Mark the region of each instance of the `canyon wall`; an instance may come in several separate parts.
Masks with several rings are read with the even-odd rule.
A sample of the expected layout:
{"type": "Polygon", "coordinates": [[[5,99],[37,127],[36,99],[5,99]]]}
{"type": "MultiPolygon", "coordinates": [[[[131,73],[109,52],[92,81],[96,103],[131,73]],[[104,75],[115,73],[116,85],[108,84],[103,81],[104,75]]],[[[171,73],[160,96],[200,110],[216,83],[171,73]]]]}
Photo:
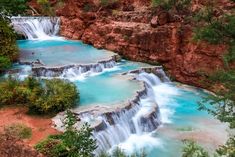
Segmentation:
{"type": "MultiPolygon", "coordinates": [[[[150,5],[150,0],[120,0],[107,6],[103,6],[99,4],[99,0],[65,0],[63,7],[57,10],[57,15],[61,17],[61,27],[60,34],[70,39],[81,40],[86,43],[91,44],[98,48],[102,48],[114,51],[126,58],[135,61],[140,61],[155,64],[162,64],[169,75],[176,80],[184,83],[207,88],[202,82],[203,77],[202,74],[207,75],[223,66],[223,62],[222,57],[227,48],[226,45],[212,45],[205,42],[197,42],[192,39],[193,35],[193,30],[195,25],[192,21],[187,19],[187,15],[197,12],[203,5],[204,1],[197,0],[193,1],[193,5],[188,10],[176,10],[166,11],[159,7],[153,9],[150,5]]],[[[218,0],[215,12],[219,16],[223,10],[228,10],[235,7],[234,3],[229,2],[229,0],[218,0]]]]}

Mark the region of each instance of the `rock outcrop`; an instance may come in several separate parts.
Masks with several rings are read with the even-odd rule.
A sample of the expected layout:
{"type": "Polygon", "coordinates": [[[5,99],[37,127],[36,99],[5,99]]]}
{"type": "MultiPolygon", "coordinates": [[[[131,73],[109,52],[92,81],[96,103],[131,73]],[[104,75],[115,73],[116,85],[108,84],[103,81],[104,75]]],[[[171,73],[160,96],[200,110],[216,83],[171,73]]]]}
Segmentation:
{"type": "MultiPolygon", "coordinates": [[[[70,39],[81,40],[86,43],[91,44],[98,48],[104,48],[118,53],[124,57],[131,60],[164,65],[167,70],[169,75],[176,80],[185,83],[202,87],[206,87],[201,82],[202,77],[201,74],[207,75],[219,68],[223,67],[223,62],[222,57],[227,49],[226,45],[212,45],[205,42],[196,42],[192,40],[193,33],[192,32],[194,24],[186,19],[185,17],[189,12],[182,10],[178,10],[165,11],[159,7],[155,9],[149,7],[151,1],[149,0],[142,1],[138,0],[119,0],[117,4],[107,7],[100,5],[98,0],[65,0],[63,8],[57,10],[57,15],[61,17],[61,27],[60,34],[70,39]]],[[[227,0],[218,0],[218,6],[216,13],[219,17],[221,9],[225,11],[233,8],[235,5],[227,0]]],[[[203,6],[205,2],[201,0],[194,0],[190,10],[192,12],[196,12],[203,6]]]]}

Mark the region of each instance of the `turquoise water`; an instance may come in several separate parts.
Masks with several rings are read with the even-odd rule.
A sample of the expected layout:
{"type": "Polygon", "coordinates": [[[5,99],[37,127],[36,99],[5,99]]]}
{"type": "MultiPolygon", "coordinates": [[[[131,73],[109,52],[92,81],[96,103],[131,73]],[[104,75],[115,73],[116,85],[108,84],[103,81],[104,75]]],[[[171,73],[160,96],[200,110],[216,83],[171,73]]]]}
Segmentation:
{"type": "MultiPolygon", "coordinates": [[[[124,102],[128,100],[134,96],[136,92],[142,88],[139,82],[132,80],[126,76],[122,76],[121,73],[137,69],[141,67],[150,66],[146,64],[126,61],[123,60],[117,64],[114,68],[109,69],[103,73],[99,74],[94,73],[82,79],[72,80],[77,86],[79,90],[80,94],[80,101],[79,106],[96,105],[110,105],[124,102]]],[[[21,50],[21,59],[34,60],[38,58],[48,65],[55,65],[77,63],[86,63],[95,62],[99,59],[103,59],[109,56],[114,53],[103,50],[98,50],[93,47],[89,45],[84,44],[78,41],[61,40],[49,41],[41,41],[19,40],[18,44],[21,50]],[[35,55],[31,54],[31,51],[35,52],[35,55]]]]}
{"type": "Polygon", "coordinates": [[[160,108],[161,115],[163,123],[157,130],[149,134],[141,135],[134,135],[124,142],[119,145],[120,148],[131,154],[136,151],[145,150],[149,157],[181,157],[183,143],[182,142],[183,139],[193,139],[199,143],[205,146],[209,151],[213,151],[218,145],[217,144],[225,141],[227,137],[226,128],[225,124],[222,124],[216,120],[210,115],[209,116],[207,112],[198,110],[198,102],[202,100],[207,94],[201,90],[189,87],[185,88],[169,83],[171,84],[161,84],[156,86],[154,90],[157,94],[157,101],[160,108]]]}
{"type": "Polygon", "coordinates": [[[136,81],[132,80],[129,80],[129,77],[121,75],[120,74],[128,71],[137,69],[146,65],[139,63],[125,61],[121,61],[117,66],[113,68],[113,70],[100,74],[96,76],[88,77],[85,79],[81,81],[79,80],[75,81],[75,83],[79,89],[80,93],[80,106],[82,106],[98,104],[110,105],[124,102],[133,97],[137,90],[141,89],[140,83],[136,81]]]}
{"type": "Polygon", "coordinates": [[[42,63],[48,66],[59,66],[63,65],[80,64],[97,63],[97,61],[106,60],[111,59],[111,56],[115,55],[112,52],[104,50],[99,50],[89,45],[83,44],[84,43],[78,41],[62,40],[45,40],[41,41],[35,40],[19,40],[18,43],[21,52],[20,55],[20,60],[22,61],[26,61],[30,62],[35,61],[38,59],[42,61],[42,63]]]}
{"type": "MultiPolygon", "coordinates": [[[[128,152],[138,151],[144,149],[148,153],[148,157],[179,157],[181,154],[182,144],[181,139],[192,137],[208,147],[208,149],[214,149],[217,141],[215,139],[222,141],[226,138],[224,133],[225,127],[204,111],[197,111],[198,107],[197,103],[202,100],[202,97],[207,95],[202,90],[198,90],[194,88],[184,88],[173,83],[163,83],[153,87],[156,94],[156,100],[160,108],[163,125],[153,132],[149,134],[137,135],[130,136],[130,138],[119,146],[128,152]]],[[[80,106],[99,105],[111,105],[121,103],[131,98],[140,88],[140,83],[133,80],[129,80],[129,77],[121,75],[124,72],[137,69],[141,67],[145,67],[150,65],[123,60],[114,67],[102,73],[93,74],[86,76],[82,79],[72,80],[78,87],[80,94],[80,106]]],[[[103,50],[98,50],[90,46],[77,41],[62,40],[50,41],[25,41],[17,41],[21,50],[21,60],[33,61],[39,59],[48,66],[56,66],[79,63],[81,64],[98,62],[96,61],[109,58],[113,53],[103,50]]]]}

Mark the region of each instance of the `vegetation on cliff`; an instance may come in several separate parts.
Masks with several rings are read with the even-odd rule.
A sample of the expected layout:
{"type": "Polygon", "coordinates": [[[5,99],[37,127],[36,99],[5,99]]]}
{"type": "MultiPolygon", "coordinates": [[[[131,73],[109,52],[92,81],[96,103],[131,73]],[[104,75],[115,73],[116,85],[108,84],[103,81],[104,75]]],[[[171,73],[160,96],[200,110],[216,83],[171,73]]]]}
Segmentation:
{"type": "Polygon", "coordinates": [[[39,5],[40,9],[40,13],[45,16],[54,16],[57,14],[55,13],[56,9],[57,9],[63,6],[64,3],[63,0],[57,0],[56,3],[52,4],[49,0],[37,0],[37,4],[39,5]]]}
{"type": "Polygon", "coordinates": [[[153,7],[160,6],[164,9],[166,10],[170,10],[170,9],[174,8],[178,10],[187,8],[190,4],[192,0],[152,0],[152,5],[153,7]]]}
{"type": "Polygon", "coordinates": [[[48,80],[42,80],[29,77],[23,81],[18,80],[11,77],[0,82],[0,106],[13,105],[24,105],[28,107],[31,113],[42,114],[51,114],[60,112],[72,107],[78,103],[79,99],[79,94],[77,91],[76,87],[73,83],[63,80],[56,79],[48,80]]]}
{"type": "MultiPolygon", "coordinates": [[[[235,128],[235,73],[234,63],[235,57],[235,16],[234,12],[227,13],[220,16],[215,16],[214,11],[213,3],[209,1],[206,7],[201,9],[195,17],[196,21],[201,24],[195,30],[195,34],[194,39],[199,41],[203,40],[211,44],[225,44],[229,46],[228,51],[224,56],[224,61],[225,65],[224,68],[219,70],[207,78],[211,84],[218,84],[220,85],[215,94],[217,95],[211,95],[207,97],[201,102],[199,104],[199,109],[207,111],[218,119],[223,122],[227,122],[232,130],[235,128]],[[207,101],[211,106],[205,106],[207,101]]],[[[235,153],[235,136],[232,135],[229,139],[226,144],[217,149],[214,156],[223,156],[234,157],[235,153]]],[[[198,154],[196,156],[201,157],[209,156],[203,148],[199,146],[194,142],[188,142],[185,147],[183,156],[195,156],[194,154],[198,154]]]]}
{"type": "Polygon", "coordinates": [[[10,67],[12,62],[17,60],[18,58],[18,48],[16,44],[16,35],[11,25],[10,24],[9,16],[15,16],[21,14],[25,14],[28,7],[26,3],[27,3],[27,0],[1,0],[0,3],[0,73],[6,69],[10,67]]]}
{"type": "Polygon", "coordinates": [[[10,21],[7,18],[0,14],[0,73],[11,66],[11,62],[17,60],[18,56],[18,48],[16,44],[16,36],[13,29],[10,25],[10,21]]]}
{"type": "Polygon", "coordinates": [[[22,15],[26,14],[26,10],[28,9],[27,1],[29,0],[1,0],[0,3],[0,12],[1,14],[5,14],[13,16],[22,15]]]}

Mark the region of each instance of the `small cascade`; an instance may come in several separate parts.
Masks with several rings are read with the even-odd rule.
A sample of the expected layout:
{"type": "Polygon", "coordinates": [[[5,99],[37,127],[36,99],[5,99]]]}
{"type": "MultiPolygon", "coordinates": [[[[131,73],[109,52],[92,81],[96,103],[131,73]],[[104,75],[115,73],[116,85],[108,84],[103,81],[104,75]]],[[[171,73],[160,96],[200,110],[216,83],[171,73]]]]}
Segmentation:
{"type": "MultiPolygon", "coordinates": [[[[106,151],[115,146],[125,141],[132,135],[136,135],[140,136],[155,130],[161,123],[160,110],[155,99],[155,96],[154,87],[159,85],[166,81],[170,80],[165,75],[161,75],[165,72],[163,71],[158,76],[152,73],[141,72],[141,73],[135,75],[137,80],[142,81],[145,85],[145,90],[139,93],[137,97],[134,100],[130,101],[130,105],[127,107],[116,109],[112,111],[104,111],[97,116],[91,111],[86,111],[86,114],[77,113],[77,115],[82,122],[94,122],[95,120],[95,125],[91,125],[94,129],[94,134],[93,132],[94,137],[97,141],[98,148],[95,150],[95,154],[99,154],[104,151],[106,151]],[[164,80],[162,76],[166,77],[164,80]]],[[[54,121],[59,129],[61,125],[58,122],[58,117],[54,121]]],[[[82,126],[81,125],[76,126],[82,126]]]]}
{"type": "Polygon", "coordinates": [[[14,28],[17,33],[24,35],[27,39],[32,40],[45,40],[58,38],[59,37],[54,37],[58,34],[60,25],[60,19],[57,17],[11,17],[11,21],[14,28]]]}
{"type": "Polygon", "coordinates": [[[20,80],[23,80],[32,74],[32,69],[30,65],[22,65],[14,64],[12,69],[8,70],[6,73],[4,77],[7,77],[12,76],[20,80]]]}
{"type": "MultiPolygon", "coordinates": [[[[160,113],[159,109],[155,100],[155,95],[153,87],[162,83],[161,79],[153,73],[148,73],[142,72],[137,75],[136,79],[144,82],[145,84],[146,90],[145,94],[140,96],[139,100],[136,102],[132,102],[133,104],[130,109],[124,109],[120,112],[109,114],[109,116],[102,116],[103,121],[106,127],[103,130],[94,132],[94,135],[97,140],[98,147],[96,151],[96,155],[103,151],[107,150],[120,143],[126,141],[132,134],[141,135],[150,132],[154,130],[161,124],[160,117],[159,118],[160,113]]],[[[170,80],[166,78],[165,80],[170,80]]],[[[163,75],[158,75],[161,76],[163,75]]]]}
{"type": "Polygon", "coordinates": [[[51,68],[43,67],[35,67],[31,70],[33,70],[33,75],[41,77],[59,77],[64,79],[75,80],[80,79],[88,75],[94,75],[98,73],[100,73],[104,71],[115,67],[116,63],[114,59],[112,59],[108,61],[103,61],[96,64],[82,65],[73,65],[62,67],[55,67],[51,68]]]}

